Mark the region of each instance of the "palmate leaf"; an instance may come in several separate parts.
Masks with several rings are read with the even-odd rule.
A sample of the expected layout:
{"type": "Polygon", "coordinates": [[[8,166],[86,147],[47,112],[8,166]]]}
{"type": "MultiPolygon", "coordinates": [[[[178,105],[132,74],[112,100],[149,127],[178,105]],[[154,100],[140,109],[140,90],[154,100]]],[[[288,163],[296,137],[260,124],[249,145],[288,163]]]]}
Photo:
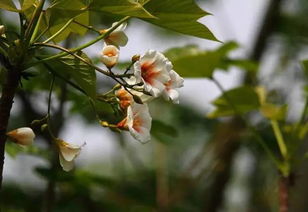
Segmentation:
{"type": "MultiPolygon", "coordinates": [[[[112,15],[118,15],[136,17],[153,24],[167,29],[188,35],[195,36],[201,38],[217,41],[217,40],[210,30],[204,25],[198,22],[198,19],[210,14],[201,9],[193,0],[151,0],[147,1],[127,0],[119,0],[115,1],[105,0],[55,0],[51,2],[51,7],[46,10],[46,17],[44,20],[45,24],[42,24],[42,29],[49,25],[51,34],[58,30],[69,20],[81,14],[84,14],[77,20],[83,24],[88,25],[88,15],[87,11],[92,11],[108,13],[112,15]]],[[[62,35],[56,38],[55,41],[60,41],[66,38],[71,31],[82,35],[86,32],[86,29],[82,29],[82,27],[72,23],[62,35]]],[[[34,0],[25,0],[21,2],[22,4],[22,10],[28,19],[30,18],[35,7],[34,0]]],[[[10,8],[13,12],[14,8],[11,0],[2,0],[10,3],[8,4],[0,3],[0,5],[11,5],[10,8]]]]}
{"type": "Polygon", "coordinates": [[[90,10],[95,11],[107,12],[107,13],[119,15],[136,17],[153,24],[170,30],[184,34],[206,39],[217,41],[217,40],[210,30],[206,26],[196,21],[199,19],[209,14],[201,9],[193,0],[151,0],[147,1],[127,0],[109,1],[111,0],[93,0],[89,8],[90,10]]]}
{"type": "MultiPolygon", "coordinates": [[[[71,55],[69,55],[56,60],[54,60],[50,62],[47,62],[50,67],[59,75],[64,79],[66,79],[74,81],[80,88],[84,90],[86,94],[92,98],[95,98],[96,94],[96,74],[94,68],[91,67],[78,59],[77,59],[71,55]]],[[[76,53],[81,57],[90,62],[90,59],[84,53],[80,52],[76,53]]]]}
{"type": "Polygon", "coordinates": [[[141,18],[144,20],[155,25],[177,32],[184,34],[206,39],[217,41],[216,37],[212,33],[206,26],[196,21],[197,20],[210,14],[203,10],[196,4],[194,0],[149,0],[144,6],[145,9],[154,16],[158,19],[153,19],[141,18]]]}

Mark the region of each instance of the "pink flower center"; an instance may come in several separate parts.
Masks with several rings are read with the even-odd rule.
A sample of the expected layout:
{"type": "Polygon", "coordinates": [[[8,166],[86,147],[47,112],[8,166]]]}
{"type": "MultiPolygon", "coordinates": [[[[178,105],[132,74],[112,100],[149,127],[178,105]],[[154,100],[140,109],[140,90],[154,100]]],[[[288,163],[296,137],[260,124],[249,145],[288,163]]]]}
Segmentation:
{"type": "Polygon", "coordinates": [[[109,57],[112,57],[117,55],[117,53],[116,49],[112,48],[106,48],[105,50],[104,48],[103,54],[109,57]]]}
{"type": "Polygon", "coordinates": [[[173,80],[170,80],[164,84],[165,86],[165,88],[167,91],[171,89],[172,81],[173,80]]]}
{"type": "Polygon", "coordinates": [[[145,81],[146,82],[150,84],[154,83],[153,82],[153,79],[159,74],[155,69],[154,63],[155,62],[151,63],[146,62],[141,65],[141,75],[142,77],[145,81]]]}
{"type": "Polygon", "coordinates": [[[136,131],[140,133],[141,131],[142,121],[139,117],[135,117],[133,121],[133,127],[136,131]]]}
{"type": "Polygon", "coordinates": [[[122,89],[120,90],[118,90],[116,94],[118,98],[120,101],[120,106],[122,109],[126,109],[131,103],[132,101],[132,97],[126,90],[122,89]]]}

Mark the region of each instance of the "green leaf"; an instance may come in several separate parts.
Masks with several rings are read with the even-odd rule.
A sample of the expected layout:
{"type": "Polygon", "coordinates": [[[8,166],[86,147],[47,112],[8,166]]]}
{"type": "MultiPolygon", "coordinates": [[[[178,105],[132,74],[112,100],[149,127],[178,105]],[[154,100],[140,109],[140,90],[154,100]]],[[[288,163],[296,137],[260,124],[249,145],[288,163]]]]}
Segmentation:
{"type": "Polygon", "coordinates": [[[242,69],[246,71],[255,72],[257,72],[258,68],[258,64],[257,63],[247,59],[230,59],[226,58],[228,59],[223,60],[221,65],[220,66],[221,69],[227,70],[230,66],[234,66],[242,69]]]}
{"type": "Polygon", "coordinates": [[[199,49],[195,46],[191,45],[180,48],[174,48],[169,50],[165,53],[166,57],[170,59],[173,64],[175,71],[179,73],[183,77],[194,78],[198,78],[202,77],[211,78],[214,71],[218,68],[222,68],[228,53],[236,48],[237,48],[237,44],[233,42],[230,42],[223,45],[219,48],[215,50],[211,51],[203,51],[199,49]]]}
{"type": "Polygon", "coordinates": [[[18,12],[18,10],[12,0],[1,0],[0,3],[0,9],[2,9],[14,12],[18,12]]]}
{"type": "Polygon", "coordinates": [[[30,21],[30,19],[31,19],[34,12],[38,4],[37,5],[37,0],[20,0],[21,10],[25,16],[28,21],[30,21]]]}
{"type": "Polygon", "coordinates": [[[261,106],[260,110],[263,116],[271,120],[275,120],[280,121],[285,119],[287,112],[287,105],[281,106],[276,105],[268,103],[265,103],[265,104],[261,106]]]}
{"type": "MultiPolygon", "coordinates": [[[[76,58],[70,55],[63,57],[56,61],[48,62],[49,66],[58,74],[67,79],[71,79],[81,88],[92,98],[94,99],[96,95],[96,74],[94,68],[93,68],[76,58]]],[[[80,52],[76,54],[91,62],[89,58],[84,53],[80,52]]]]}
{"type": "Polygon", "coordinates": [[[158,120],[153,120],[152,122],[151,135],[157,139],[157,141],[164,143],[169,143],[173,142],[176,137],[178,136],[178,132],[177,131],[174,127],[163,122],[158,120]]]}
{"type": "Polygon", "coordinates": [[[212,113],[208,114],[208,117],[213,118],[221,117],[224,116],[228,116],[236,114],[244,114],[251,111],[258,109],[260,106],[259,98],[254,88],[246,86],[241,86],[243,87],[238,87],[230,90],[216,99],[212,102],[216,108],[212,113]]]}
{"type": "MultiPolygon", "coordinates": [[[[85,8],[89,7],[84,1],[80,0],[75,0],[74,2],[68,1],[60,0],[53,3],[51,7],[46,10],[45,21],[46,22],[42,24],[42,28],[46,28],[48,25],[49,29],[48,32],[49,36],[51,36],[60,30],[70,19],[74,18],[74,22],[75,21],[83,25],[89,25],[89,12],[85,8]]],[[[54,42],[59,42],[64,40],[68,37],[70,33],[76,33],[80,35],[84,35],[88,29],[76,23],[72,22],[63,32],[53,39],[54,42]]]]}
{"type": "Polygon", "coordinates": [[[306,60],[302,61],[302,62],[304,69],[305,74],[308,78],[308,60],[306,60]]]}
{"type": "Polygon", "coordinates": [[[193,0],[180,0],[182,1],[174,0],[149,0],[143,7],[153,15],[159,19],[149,19],[143,18],[143,20],[158,26],[177,32],[184,34],[198,37],[215,41],[218,41],[209,29],[204,25],[196,21],[201,18],[209,14],[201,9],[193,0]]]}
{"type": "Polygon", "coordinates": [[[127,16],[129,16],[141,18],[154,18],[154,16],[145,9],[142,5],[136,1],[122,0],[113,1],[107,0],[93,0],[89,8],[91,11],[104,12],[112,14],[127,16]]]}

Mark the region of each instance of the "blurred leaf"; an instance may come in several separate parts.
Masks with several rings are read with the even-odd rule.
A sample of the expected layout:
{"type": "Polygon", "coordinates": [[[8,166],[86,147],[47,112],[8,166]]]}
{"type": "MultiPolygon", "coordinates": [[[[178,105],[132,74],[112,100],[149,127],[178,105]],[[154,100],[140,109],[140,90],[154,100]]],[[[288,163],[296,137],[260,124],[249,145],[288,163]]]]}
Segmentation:
{"type": "Polygon", "coordinates": [[[2,9],[14,12],[18,12],[18,10],[15,5],[13,1],[14,0],[1,0],[0,3],[0,9],[2,9]]]}
{"type": "Polygon", "coordinates": [[[172,48],[167,50],[164,54],[169,60],[173,61],[183,57],[189,56],[198,55],[201,51],[197,45],[189,45],[182,47],[178,47],[172,48]]]}
{"type": "Polygon", "coordinates": [[[151,135],[157,139],[157,141],[164,143],[168,143],[173,142],[176,137],[178,136],[178,132],[177,131],[174,127],[163,122],[158,120],[153,120],[152,122],[151,135]]]}
{"type": "Polygon", "coordinates": [[[265,104],[266,102],[267,95],[267,91],[265,87],[259,86],[258,85],[255,89],[256,92],[259,98],[259,101],[261,105],[265,104]]]}
{"type": "Polygon", "coordinates": [[[142,18],[146,21],[158,26],[174,31],[188,35],[194,36],[215,41],[218,41],[209,29],[204,25],[196,21],[201,18],[210,14],[201,9],[193,0],[180,0],[182,1],[174,0],[149,0],[143,7],[158,19],[152,19],[142,18]]]}
{"type": "Polygon", "coordinates": [[[110,13],[113,14],[119,15],[136,17],[143,18],[153,18],[153,15],[146,10],[141,4],[135,1],[123,0],[112,1],[108,0],[93,0],[93,1],[90,5],[89,9],[93,11],[110,13]]]}
{"type": "Polygon", "coordinates": [[[173,64],[175,70],[183,77],[188,77],[197,78],[202,77],[211,78],[213,73],[216,68],[221,68],[223,63],[229,52],[237,48],[239,46],[234,42],[230,42],[223,45],[219,48],[215,50],[211,51],[203,51],[199,50],[196,46],[191,45],[180,48],[173,48],[165,52],[166,57],[170,59],[173,64]]]}
{"type": "Polygon", "coordinates": [[[224,59],[222,62],[222,64],[220,66],[221,69],[227,70],[230,66],[234,66],[242,69],[246,71],[250,71],[255,72],[258,70],[258,65],[257,63],[247,59],[224,59]]]}
{"type": "Polygon", "coordinates": [[[308,60],[306,60],[302,61],[302,62],[304,69],[304,71],[307,78],[308,76],[308,60]]]}
{"type": "Polygon", "coordinates": [[[22,146],[14,143],[10,141],[11,142],[7,142],[5,150],[6,150],[6,154],[7,153],[13,158],[15,158],[17,155],[22,154],[40,155],[40,156],[44,155],[43,151],[41,151],[38,147],[33,145],[27,146],[22,146]]]}
{"type": "Polygon", "coordinates": [[[308,123],[301,125],[298,133],[300,135],[298,135],[300,139],[304,139],[308,132],[308,123]]]}
{"type": "Polygon", "coordinates": [[[72,179],[72,172],[67,172],[60,170],[52,170],[52,169],[40,166],[39,166],[35,168],[35,171],[41,176],[48,180],[50,180],[58,182],[63,182],[68,181],[72,179]]]}
{"type": "Polygon", "coordinates": [[[239,114],[243,114],[257,109],[260,107],[259,99],[257,94],[255,90],[251,87],[245,86],[241,87],[240,87],[232,89],[228,91],[223,95],[222,95],[213,101],[214,106],[216,106],[216,109],[208,115],[208,117],[213,118],[214,118],[233,115],[237,113],[239,114]]]}
{"type": "MultiPolygon", "coordinates": [[[[71,55],[69,55],[54,61],[48,62],[49,66],[53,68],[54,71],[65,79],[71,79],[75,81],[78,86],[84,90],[87,94],[88,95],[94,99],[95,99],[96,93],[96,74],[94,68],[91,67],[78,59],[77,59],[71,55]]],[[[76,53],[81,57],[90,62],[91,62],[87,55],[81,52],[76,53]]]]}
{"type": "Polygon", "coordinates": [[[286,116],[287,112],[287,105],[281,106],[276,105],[268,103],[265,103],[265,104],[261,106],[260,110],[263,116],[271,120],[284,120],[286,116]]]}

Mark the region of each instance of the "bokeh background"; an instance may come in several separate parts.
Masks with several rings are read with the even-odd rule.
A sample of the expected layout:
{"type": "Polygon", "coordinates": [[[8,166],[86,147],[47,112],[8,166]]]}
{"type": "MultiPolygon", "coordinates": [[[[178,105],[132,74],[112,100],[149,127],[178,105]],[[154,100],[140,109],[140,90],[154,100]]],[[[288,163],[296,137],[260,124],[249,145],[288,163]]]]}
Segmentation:
{"type": "MultiPolygon", "coordinates": [[[[119,134],[99,126],[86,100],[59,81],[57,81],[57,91],[53,98],[53,108],[55,132],[63,139],[78,144],[86,143],[76,162],[76,169],[68,173],[63,172],[56,162],[57,155],[49,151],[51,145],[42,136],[38,137],[33,148],[25,149],[8,144],[4,172],[4,188],[3,211],[11,212],[34,211],[92,211],[202,211],[213,212],[217,211],[242,212],[277,211],[278,204],[277,191],[277,170],[258,144],[236,119],[210,119],[205,116],[214,109],[210,102],[220,95],[220,91],[210,80],[198,78],[186,78],[184,87],[180,89],[180,105],[174,105],[158,100],[151,104],[151,113],[156,121],[166,123],[167,135],[158,133],[163,129],[157,128],[151,142],[142,144],[130,137],[129,133],[119,134]]],[[[289,103],[288,121],[297,120],[304,104],[303,89],[306,79],[299,61],[307,57],[308,29],[308,2],[304,0],[201,0],[197,2],[200,7],[213,14],[200,20],[223,42],[234,41],[240,46],[227,56],[231,58],[249,59],[258,65],[257,71],[252,73],[252,83],[247,77],[251,72],[242,67],[229,67],[227,71],[218,68],[214,75],[226,90],[244,83],[249,84],[258,83],[278,93],[277,101],[289,103]]],[[[133,18],[129,23],[126,32],[129,38],[128,45],[121,49],[121,61],[126,62],[135,54],[142,54],[150,48],[164,52],[171,48],[193,44],[204,50],[211,50],[221,47],[221,43],[204,40],[170,32],[133,18]]],[[[13,110],[10,128],[28,125],[33,120],[45,115],[48,91],[48,75],[46,81],[39,79],[24,83],[27,92],[19,92],[13,110]]],[[[306,204],[308,167],[303,162],[298,168],[295,184],[292,188],[291,211],[301,212],[308,211],[308,204],[306,204]]],[[[252,114],[251,119],[270,144],[275,142],[273,135],[268,131],[269,125],[261,118],[252,114]]],[[[96,14],[91,16],[91,24],[98,28],[108,28],[115,19],[101,14],[96,14]]],[[[18,24],[18,17],[11,13],[0,11],[1,22],[13,26],[18,24]]],[[[91,39],[94,34],[82,37],[71,34],[69,41],[62,44],[69,47],[91,39]]],[[[104,43],[98,43],[85,50],[91,58],[97,58],[104,43]]],[[[101,76],[98,85],[101,92],[107,91],[113,82],[101,76]]],[[[109,111],[102,111],[107,117],[109,111]]]]}

